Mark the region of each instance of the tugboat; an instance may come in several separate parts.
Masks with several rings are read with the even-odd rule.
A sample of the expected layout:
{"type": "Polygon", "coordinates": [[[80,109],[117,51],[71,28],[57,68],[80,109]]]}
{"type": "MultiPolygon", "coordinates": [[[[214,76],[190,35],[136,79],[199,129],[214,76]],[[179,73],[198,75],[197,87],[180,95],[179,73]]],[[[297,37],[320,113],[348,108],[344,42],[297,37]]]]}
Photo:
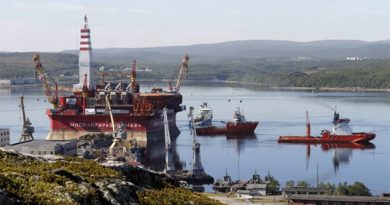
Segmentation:
{"type": "Polygon", "coordinates": [[[218,126],[210,124],[211,125],[195,125],[196,129],[196,133],[199,135],[227,135],[231,134],[238,135],[252,134],[256,128],[258,124],[258,121],[246,121],[245,117],[240,110],[239,106],[234,113],[233,116],[232,120],[227,122],[223,122],[225,126],[218,126]]]}
{"type": "Polygon", "coordinates": [[[240,109],[238,106],[235,112],[231,121],[230,121],[226,124],[227,134],[232,134],[249,133],[253,133],[256,128],[258,124],[258,121],[246,121],[245,117],[240,110],[240,109]]]}
{"type": "Polygon", "coordinates": [[[335,110],[333,122],[334,125],[332,131],[326,130],[322,130],[320,137],[311,136],[311,130],[309,118],[308,111],[306,111],[306,136],[280,136],[278,140],[279,143],[366,143],[375,138],[377,134],[370,132],[352,132],[351,126],[349,128],[350,119],[346,118],[340,118],[340,115],[335,110]]]}

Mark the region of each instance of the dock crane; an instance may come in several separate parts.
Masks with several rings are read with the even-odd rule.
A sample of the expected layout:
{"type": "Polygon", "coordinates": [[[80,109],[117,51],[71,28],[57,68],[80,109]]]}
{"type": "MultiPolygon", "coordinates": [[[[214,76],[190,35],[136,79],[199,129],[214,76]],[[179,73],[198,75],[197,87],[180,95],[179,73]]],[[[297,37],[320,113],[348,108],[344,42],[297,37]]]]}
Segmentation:
{"type": "Polygon", "coordinates": [[[109,148],[109,154],[113,156],[122,155],[122,156],[126,155],[127,151],[128,151],[128,147],[124,141],[125,140],[127,139],[127,134],[126,132],[123,124],[119,126],[117,130],[116,129],[115,123],[112,112],[111,105],[109,99],[109,95],[106,95],[106,110],[107,108],[110,115],[110,117],[112,128],[113,138],[114,138],[113,142],[109,148]]]}
{"type": "MultiPolygon", "coordinates": [[[[191,129],[193,137],[193,159],[192,166],[193,164],[192,170],[192,174],[195,176],[201,176],[205,175],[205,172],[201,162],[200,151],[200,144],[197,140],[197,137],[195,124],[193,114],[193,112],[191,111],[190,113],[190,117],[192,124],[191,129]]],[[[190,110],[195,110],[194,109],[191,105],[190,110]]]]}
{"type": "Polygon", "coordinates": [[[34,128],[31,123],[29,118],[27,117],[26,116],[24,104],[24,97],[22,94],[20,97],[20,104],[19,106],[21,110],[22,114],[23,127],[21,136],[19,140],[19,142],[23,142],[30,141],[34,140],[33,134],[34,130],[34,128]]]}
{"type": "Polygon", "coordinates": [[[165,170],[164,170],[167,174],[171,175],[175,173],[175,167],[173,159],[173,148],[171,142],[168,122],[167,111],[168,110],[165,106],[163,109],[164,126],[165,136],[165,163],[166,161],[165,170]]]}
{"type": "Polygon", "coordinates": [[[179,73],[176,83],[175,91],[178,93],[183,80],[187,78],[188,71],[188,67],[189,57],[187,53],[186,53],[183,58],[181,67],[179,73]]]}
{"type": "Polygon", "coordinates": [[[38,53],[33,56],[33,60],[35,64],[35,72],[36,78],[39,78],[49,102],[50,103],[52,104],[53,108],[58,108],[58,85],[55,79],[50,76],[45,70],[40,61],[40,57],[38,53]],[[54,91],[53,88],[49,84],[50,83],[54,84],[54,91]]]}

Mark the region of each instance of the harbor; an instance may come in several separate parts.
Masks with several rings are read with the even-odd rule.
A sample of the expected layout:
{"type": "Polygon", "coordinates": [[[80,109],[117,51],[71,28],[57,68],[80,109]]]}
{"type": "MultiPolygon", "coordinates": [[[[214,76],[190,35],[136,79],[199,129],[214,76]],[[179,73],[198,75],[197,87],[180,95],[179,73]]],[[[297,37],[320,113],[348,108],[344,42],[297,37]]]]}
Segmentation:
{"type": "MultiPolygon", "coordinates": [[[[262,177],[270,170],[273,176],[278,179],[282,187],[287,180],[297,179],[308,180],[312,184],[316,184],[316,166],[318,162],[320,180],[336,183],[345,181],[352,182],[357,178],[364,182],[369,188],[378,190],[378,194],[385,191],[389,182],[381,177],[388,168],[386,162],[388,158],[387,151],[389,142],[387,137],[388,127],[386,123],[389,119],[387,115],[381,115],[382,110],[386,108],[386,96],[375,93],[322,93],[300,92],[268,92],[237,88],[216,87],[208,88],[193,86],[185,86],[181,89],[184,94],[184,104],[198,106],[206,99],[213,105],[214,120],[224,120],[232,118],[232,113],[224,110],[234,110],[239,105],[248,108],[255,108],[259,106],[263,109],[255,109],[251,112],[246,112],[246,118],[251,119],[257,119],[262,123],[255,131],[254,135],[244,136],[198,136],[198,140],[201,145],[201,154],[202,164],[207,173],[217,179],[221,179],[227,170],[232,180],[245,179],[250,179],[255,169],[262,177]],[[311,110],[312,133],[320,133],[323,128],[332,127],[333,112],[323,104],[333,105],[336,100],[339,108],[346,117],[353,119],[354,130],[365,131],[375,130],[377,136],[367,148],[345,146],[336,144],[310,145],[310,158],[307,158],[307,144],[280,144],[276,141],[278,136],[286,133],[300,135],[305,132],[306,119],[303,112],[307,109],[311,110]],[[361,105],[369,109],[369,115],[360,109],[361,105]],[[296,109],[287,109],[291,101],[296,109]],[[283,115],[275,115],[276,109],[282,111],[283,115]],[[291,168],[288,173],[282,169],[286,166],[291,168]],[[364,167],[371,167],[369,171],[364,167]]],[[[173,159],[177,169],[190,169],[192,160],[192,149],[193,139],[188,126],[187,112],[181,112],[177,117],[177,124],[182,133],[173,142],[173,159]]],[[[34,139],[44,139],[49,131],[49,120],[45,115],[44,110],[51,104],[43,101],[44,97],[41,92],[24,94],[27,114],[35,128],[34,139]]],[[[10,128],[10,142],[15,143],[19,141],[22,126],[20,118],[20,109],[18,104],[20,92],[2,95],[1,98],[5,104],[1,109],[4,117],[0,119],[3,127],[10,128]]],[[[163,171],[165,163],[165,142],[148,143],[143,163],[145,167],[150,167],[155,170],[163,171]]],[[[213,192],[211,185],[205,187],[205,191],[213,192]]]]}
{"type": "Polygon", "coordinates": [[[383,0],[376,2],[327,2],[315,3],[305,0],[294,2],[200,2],[99,2],[68,2],[61,0],[51,2],[5,1],[1,3],[0,74],[0,204],[10,205],[31,204],[64,205],[70,204],[161,205],[238,205],[257,204],[261,205],[390,204],[390,117],[387,113],[390,103],[390,34],[383,25],[390,25],[387,18],[388,3],[383,0]]]}

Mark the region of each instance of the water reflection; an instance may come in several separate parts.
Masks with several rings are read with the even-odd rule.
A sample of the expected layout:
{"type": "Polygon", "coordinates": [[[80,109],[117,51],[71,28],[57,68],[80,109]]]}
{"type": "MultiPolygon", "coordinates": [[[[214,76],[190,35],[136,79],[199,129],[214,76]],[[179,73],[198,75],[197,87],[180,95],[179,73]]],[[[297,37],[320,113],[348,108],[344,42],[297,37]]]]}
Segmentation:
{"type": "Polygon", "coordinates": [[[235,145],[236,152],[239,154],[242,151],[240,150],[244,150],[246,146],[255,144],[255,143],[257,140],[256,134],[252,133],[253,134],[241,135],[226,135],[227,142],[235,145]]]}
{"type": "MultiPolygon", "coordinates": [[[[157,171],[163,171],[165,167],[165,141],[161,140],[156,140],[154,141],[148,141],[147,144],[146,148],[145,155],[143,158],[142,163],[144,166],[157,171]]],[[[182,170],[185,166],[185,162],[180,161],[180,157],[176,149],[176,140],[173,140],[172,143],[173,155],[173,159],[175,166],[176,170],[182,170]]]]}
{"type": "Polygon", "coordinates": [[[361,143],[346,143],[344,144],[327,144],[321,148],[325,151],[332,150],[333,150],[333,164],[335,172],[340,169],[339,168],[340,164],[349,164],[352,157],[352,150],[355,149],[365,150],[368,149],[375,149],[375,145],[371,143],[359,144],[361,143]]]}
{"type": "MultiPolygon", "coordinates": [[[[333,166],[336,173],[339,169],[341,164],[349,164],[352,157],[353,150],[360,150],[375,149],[375,144],[371,143],[367,142],[369,143],[326,143],[320,144],[321,148],[323,152],[327,152],[332,151],[333,153],[333,166]]],[[[309,162],[310,160],[311,150],[311,146],[315,146],[319,145],[319,144],[315,144],[307,143],[303,145],[307,146],[306,147],[306,169],[308,169],[309,162]]]]}

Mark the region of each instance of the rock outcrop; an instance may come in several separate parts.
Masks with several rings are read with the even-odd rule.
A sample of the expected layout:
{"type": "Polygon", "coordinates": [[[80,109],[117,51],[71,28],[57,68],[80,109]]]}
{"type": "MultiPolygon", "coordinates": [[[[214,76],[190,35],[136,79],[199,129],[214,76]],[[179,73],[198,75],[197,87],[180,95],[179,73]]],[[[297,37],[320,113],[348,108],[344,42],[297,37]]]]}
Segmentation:
{"type": "MultiPolygon", "coordinates": [[[[0,149],[0,204],[4,205],[25,204],[58,204],[62,205],[85,204],[111,204],[115,205],[146,204],[151,197],[147,194],[153,191],[160,194],[158,196],[164,196],[165,188],[182,190],[182,188],[174,188],[179,187],[179,183],[164,173],[156,172],[139,167],[133,167],[128,165],[124,162],[107,159],[99,164],[97,161],[80,158],[53,156],[43,156],[25,155],[1,148],[0,149]]],[[[198,194],[188,194],[188,196],[182,194],[180,197],[186,196],[182,200],[192,201],[192,197],[199,198],[198,194]]],[[[176,200],[175,197],[167,196],[167,201],[169,205],[171,200],[176,200]]],[[[205,204],[216,204],[215,201],[207,203],[208,198],[206,196],[205,204]]]]}

